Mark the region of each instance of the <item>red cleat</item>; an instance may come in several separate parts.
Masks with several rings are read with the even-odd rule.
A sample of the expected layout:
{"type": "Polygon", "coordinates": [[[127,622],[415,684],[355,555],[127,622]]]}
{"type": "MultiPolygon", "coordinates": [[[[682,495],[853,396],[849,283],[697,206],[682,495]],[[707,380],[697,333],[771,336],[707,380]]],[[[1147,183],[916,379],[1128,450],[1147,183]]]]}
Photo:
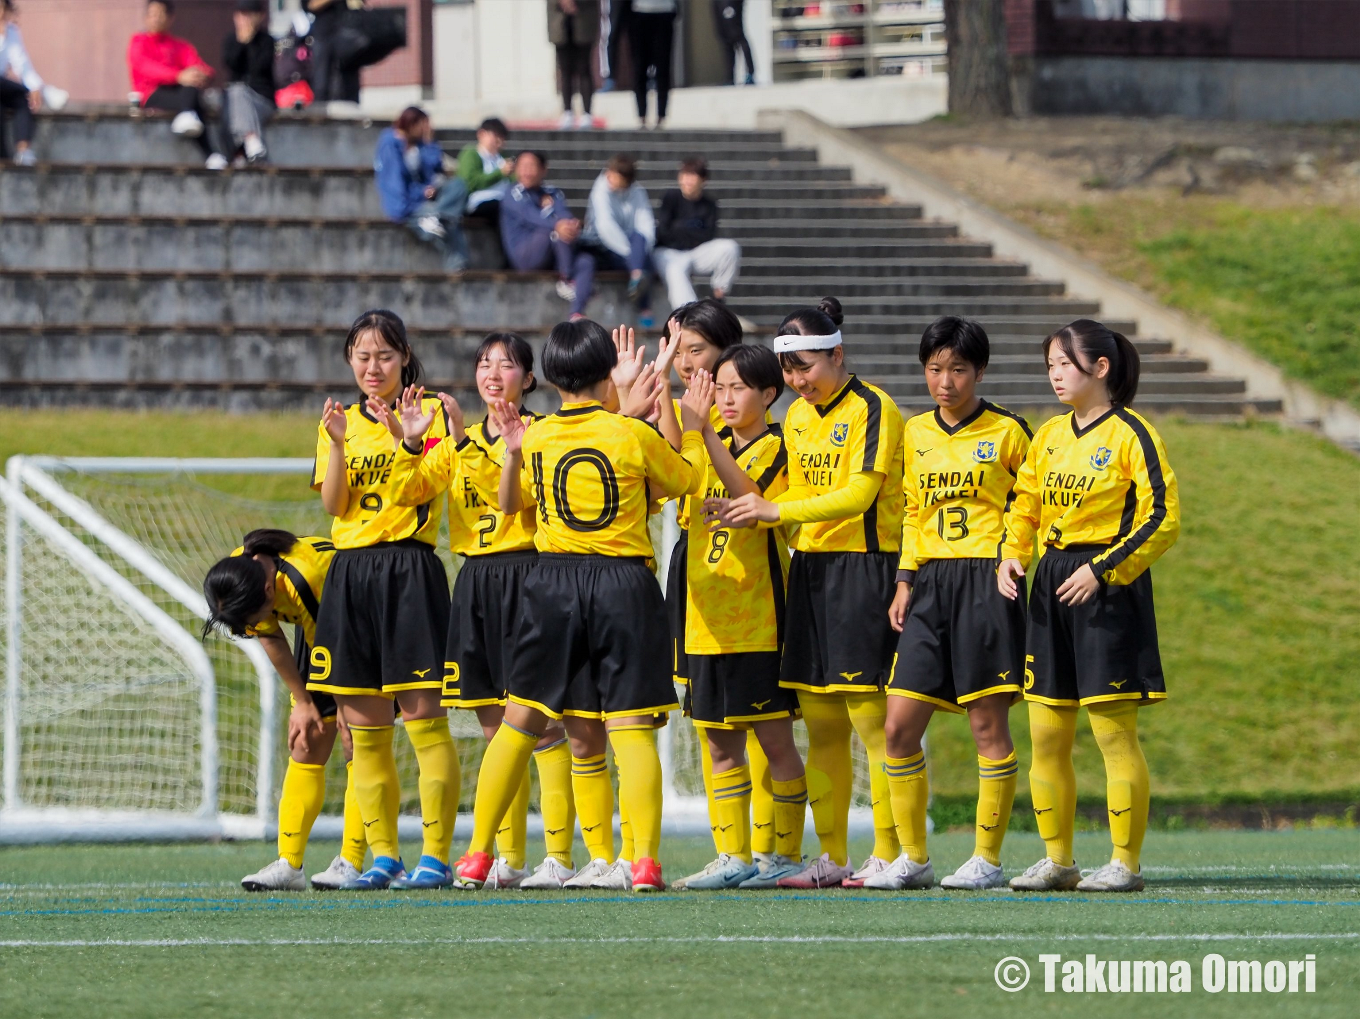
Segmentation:
{"type": "Polygon", "coordinates": [[[464,888],[480,888],[489,877],[494,861],[490,854],[483,852],[470,852],[461,857],[454,868],[456,874],[455,885],[464,888]]]}
{"type": "Polygon", "coordinates": [[[635,861],[632,865],[632,890],[637,892],[665,891],[666,885],[662,878],[661,866],[653,858],[642,858],[635,861]]]}

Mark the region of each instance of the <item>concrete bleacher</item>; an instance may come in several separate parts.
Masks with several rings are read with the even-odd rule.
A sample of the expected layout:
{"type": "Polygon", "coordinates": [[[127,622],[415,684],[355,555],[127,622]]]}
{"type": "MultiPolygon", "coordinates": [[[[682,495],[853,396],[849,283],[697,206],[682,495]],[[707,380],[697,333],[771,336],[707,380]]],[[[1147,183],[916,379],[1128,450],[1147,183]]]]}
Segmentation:
{"type": "MultiPolygon", "coordinates": [[[[314,405],[325,394],[344,395],[352,379],[338,352],[344,330],[358,312],[377,305],[402,313],[433,382],[467,394],[471,384],[470,352],[487,329],[510,327],[538,343],[567,308],[553,293],[551,274],[506,273],[497,238],[479,220],[467,223],[474,268],[454,277],[442,271],[436,253],[381,216],[369,166],[380,124],[285,116],[269,130],[274,166],[215,174],[198,168],[193,147],[170,135],[165,119],[111,110],[40,117],[37,168],[0,170],[0,370],[5,401],[28,405],[86,403],[132,406],[222,406],[239,409],[314,405]]],[[[1067,298],[1061,281],[1036,279],[1022,264],[995,259],[988,245],[962,238],[952,224],[924,220],[918,208],[889,201],[880,187],[853,182],[848,168],[820,165],[811,150],[786,147],[776,132],[623,131],[603,132],[521,131],[508,147],[542,149],[551,157],[550,176],[581,212],[591,183],[610,153],[626,150],[642,161],[639,179],[658,200],[682,157],[701,153],[711,161],[710,191],[722,204],[722,232],[742,242],[744,268],[728,304],[766,340],[786,311],[833,293],[846,308],[847,355],[854,370],[888,389],[906,410],[930,406],[914,353],[921,330],[938,314],[961,314],[983,321],[993,340],[993,364],[983,385],[988,396],[1018,407],[1054,407],[1038,344],[1052,329],[1080,316],[1100,317],[1099,304],[1067,298]]],[[[1242,380],[1212,376],[1203,361],[1173,354],[1171,339],[1134,338],[1145,359],[1140,408],[1224,417],[1279,407],[1248,398],[1242,380]]],[[[606,323],[633,320],[620,275],[605,273],[588,313],[606,323]]],[[[472,137],[469,129],[438,132],[450,154],[472,137]]],[[[1137,323],[1110,323],[1134,336],[1137,323]]]]}

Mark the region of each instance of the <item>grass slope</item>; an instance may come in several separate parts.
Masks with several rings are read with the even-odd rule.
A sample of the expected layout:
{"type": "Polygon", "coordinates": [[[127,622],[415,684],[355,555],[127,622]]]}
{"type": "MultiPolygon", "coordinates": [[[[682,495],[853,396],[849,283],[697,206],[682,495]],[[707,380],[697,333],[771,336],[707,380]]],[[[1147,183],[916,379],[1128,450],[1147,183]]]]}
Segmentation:
{"type": "MultiPolygon", "coordinates": [[[[1239,794],[1354,794],[1354,747],[1360,744],[1360,709],[1353,694],[1360,671],[1360,548],[1353,539],[1360,505],[1360,461],[1315,437],[1266,425],[1197,424],[1171,419],[1158,422],[1180,483],[1184,523],[1181,540],[1154,568],[1162,649],[1171,699],[1142,713],[1142,733],[1157,795],[1195,798],[1239,794]]],[[[70,455],[310,456],[314,447],[314,418],[309,415],[236,415],[149,413],[0,411],[0,457],[28,451],[70,455]]],[[[937,795],[971,798],[976,792],[975,752],[963,718],[941,714],[930,730],[932,781],[937,795]]],[[[1103,796],[1103,773],[1098,752],[1083,722],[1075,752],[1082,795],[1103,796]]],[[[1027,727],[1022,707],[1011,716],[1024,766],[1029,758],[1027,727]]],[[[300,497],[299,479],[266,481],[282,497],[300,497]]]]}
{"type": "MultiPolygon", "coordinates": [[[[815,893],[415,893],[246,895],[235,882],[267,855],[259,845],[66,847],[0,850],[0,1010],[9,1019],[276,1015],[332,1011],[349,1016],[639,1017],[780,1016],[1087,1016],[1099,1005],[1130,1017],[1193,1016],[1197,1019],[1288,1014],[1349,1018],[1360,986],[1360,939],[1356,922],[1360,854],[1349,832],[1230,833],[1152,834],[1145,855],[1150,885],[1145,894],[1100,898],[1072,894],[819,892],[815,893]],[[1039,955],[1050,951],[1071,958],[1188,960],[1194,977],[1192,994],[1105,997],[1043,992],[1039,955]],[[1317,955],[1317,992],[1311,995],[1209,994],[1201,988],[1201,959],[1212,951],[1231,959],[1285,960],[1317,955]],[[1007,955],[1026,959],[1034,979],[1019,993],[1005,994],[994,984],[994,967],[1007,955]]],[[[695,840],[665,842],[667,872],[677,874],[704,861],[712,847],[695,840]]],[[[941,835],[932,844],[937,865],[952,869],[971,849],[970,839],[941,835]]],[[[1010,838],[1003,862],[1012,873],[1041,852],[1037,837],[1010,838]]],[[[1108,852],[1104,837],[1080,836],[1077,859],[1091,864],[1108,852]]],[[[307,863],[322,867],[336,847],[316,844],[307,863]]]]}

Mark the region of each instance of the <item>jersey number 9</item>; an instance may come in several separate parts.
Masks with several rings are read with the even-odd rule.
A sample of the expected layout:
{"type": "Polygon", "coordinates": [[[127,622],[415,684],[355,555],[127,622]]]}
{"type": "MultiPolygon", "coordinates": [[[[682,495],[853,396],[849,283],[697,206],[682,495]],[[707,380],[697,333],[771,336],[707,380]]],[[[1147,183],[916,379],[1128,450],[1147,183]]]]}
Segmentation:
{"type": "Polygon", "coordinates": [[[331,673],[332,664],[331,655],[327,647],[317,646],[312,649],[310,656],[311,671],[310,680],[321,682],[327,679],[331,673]]]}

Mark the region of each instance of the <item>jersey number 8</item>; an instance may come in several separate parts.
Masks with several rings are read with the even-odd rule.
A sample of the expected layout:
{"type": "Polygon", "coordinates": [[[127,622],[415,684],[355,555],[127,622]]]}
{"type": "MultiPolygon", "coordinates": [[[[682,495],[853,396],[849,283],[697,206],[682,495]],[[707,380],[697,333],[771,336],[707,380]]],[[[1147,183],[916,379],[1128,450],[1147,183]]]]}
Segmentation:
{"type": "Polygon", "coordinates": [[[707,560],[710,564],[716,564],[721,560],[730,539],[730,532],[724,530],[720,530],[713,533],[711,548],[707,560]]]}

